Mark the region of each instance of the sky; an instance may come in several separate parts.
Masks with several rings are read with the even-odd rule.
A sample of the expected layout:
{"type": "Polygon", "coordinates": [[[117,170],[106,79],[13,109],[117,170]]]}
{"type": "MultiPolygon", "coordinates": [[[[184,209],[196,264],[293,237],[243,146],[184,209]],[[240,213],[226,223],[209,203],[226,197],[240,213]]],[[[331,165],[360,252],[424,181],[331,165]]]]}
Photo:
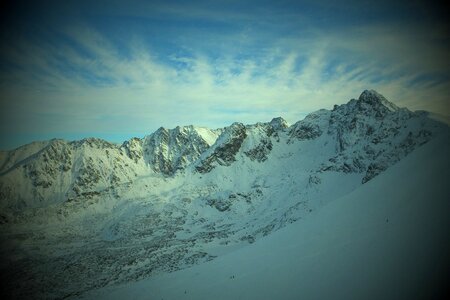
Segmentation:
{"type": "Polygon", "coordinates": [[[309,113],[322,108],[329,109],[357,97],[364,89],[374,89],[399,106],[415,110],[426,110],[450,117],[450,39],[447,8],[439,1],[314,1],[233,1],[23,1],[0,1],[0,149],[7,150],[32,141],[59,138],[70,140],[96,136],[117,143],[135,136],[142,137],[162,126],[168,128],[190,124],[215,128],[227,126],[234,122],[251,123],[266,122],[279,115],[292,124],[309,113]]]}

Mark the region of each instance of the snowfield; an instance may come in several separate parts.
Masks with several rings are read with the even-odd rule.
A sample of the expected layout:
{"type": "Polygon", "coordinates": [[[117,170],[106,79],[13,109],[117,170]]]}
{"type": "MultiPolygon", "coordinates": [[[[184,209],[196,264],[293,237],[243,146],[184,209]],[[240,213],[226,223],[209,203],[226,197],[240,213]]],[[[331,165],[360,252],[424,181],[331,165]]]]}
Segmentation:
{"type": "Polygon", "coordinates": [[[162,128],[142,138],[133,138],[119,145],[95,138],[74,141],[54,140],[29,144],[0,154],[0,275],[5,285],[1,296],[13,299],[267,299],[386,299],[433,298],[447,282],[448,259],[449,157],[450,132],[448,126],[425,112],[414,112],[396,106],[375,91],[364,91],[359,98],[329,110],[320,110],[289,126],[281,117],[268,122],[248,125],[237,123],[219,129],[185,126],[170,129],[162,128]]]}
{"type": "Polygon", "coordinates": [[[83,299],[308,299],[437,299],[448,285],[450,242],[448,231],[450,227],[449,213],[450,138],[447,134],[422,147],[378,177],[348,194],[329,203],[303,220],[290,225],[245,247],[211,261],[183,270],[157,276],[135,283],[95,291],[86,295],[83,299]]]}

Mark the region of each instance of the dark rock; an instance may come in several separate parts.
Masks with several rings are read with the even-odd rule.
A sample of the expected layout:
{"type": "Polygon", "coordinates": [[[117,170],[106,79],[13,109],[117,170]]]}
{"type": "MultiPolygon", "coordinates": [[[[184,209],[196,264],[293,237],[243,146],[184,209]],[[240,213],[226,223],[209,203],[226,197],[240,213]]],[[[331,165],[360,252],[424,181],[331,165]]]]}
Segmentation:
{"type": "Polygon", "coordinates": [[[241,123],[236,123],[225,129],[225,130],[219,138],[219,140],[224,139],[224,141],[215,147],[213,151],[200,161],[199,165],[196,166],[196,170],[200,173],[207,173],[211,171],[216,165],[229,166],[236,160],[235,156],[239,151],[244,140],[247,136],[245,126],[241,123]]]}

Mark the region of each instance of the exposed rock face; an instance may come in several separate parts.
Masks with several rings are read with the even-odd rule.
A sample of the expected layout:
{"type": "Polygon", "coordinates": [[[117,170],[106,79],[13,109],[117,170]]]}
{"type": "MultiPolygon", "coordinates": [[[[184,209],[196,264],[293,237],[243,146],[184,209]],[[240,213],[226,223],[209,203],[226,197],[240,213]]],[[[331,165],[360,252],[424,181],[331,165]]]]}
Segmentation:
{"type": "Polygon", "coordinates": [[[271,151],[273,147],[273,142],[280,142],[279,133],[284,131],[286,123],[283,119],[279,118],[275,118],[269,123],[259,123],[252,125],[247,126],[247,130],[249,133],[245,149],[243,152],[250,160],[259,162],[263,162],[267,160],[268,156],[271,151]]]}
{"type": "Polygon", "coordinates": [[[244,152],[251,160],[255,160],[259,162],[263,162],[268,159],[268,155],[272,149],[273,145],[270,139],[262,139],[260,143],[255,147],[254,148],[244,152]]]}
{"type": "Polygon", "coordinates": [[[178,127],[174,129],[170,130],[161,127],[153,134],[145,138],[144,145],[144,154],[146,159],[156,172],[160,172],[167,175],[172,175],[178,170],[183,169],[190,163],[194,161],[210,146],[193,126],[178,127]]]}
{"type": "Polygon", "coordinates": [[[70,145],[61,140],[52,140],[50,144],[37,154],[37,159],[33,160],[23,166],[27,169],[28,176],[31,178],[34,186],[41,186],[44,188],[49,188],[58,178],[61,172],[68,172],[72,167],[73,162],[72,159],[72,151],[70,145]],[[39,161],[45,162],[42,165],[39,161]]]}
{"type": "Polygon", "coordinates": [[[370,107],[370,109],[375,111],[378,117],[382,117],[389,113],[389,112],[393,112],[399,109],[397,106],[390,102],[383,96],[377,92],[373,90],[364,90],[358,100],[358,106],[362,111],[370,107]]]}
{"type": "Polygon", "coordinates": [[[422,119],[420,115],[403,108],[399,108],[374,91],[364,91],[358,100],[352,100],[347,104],[336,106],[331,113],[327,130],[328,134],[335,137],[336,143],[336,155],[323,165],[321,170],[341,171],[347,173],[353,172],[366,173],[361,182],[365,183],[412,151],[416,146],[427,142],[432,137],[432,132],[425,127],[434,128],[435,124],[430,120],[422,119]],[[403,130],[410,124],[418,124],[410,127],[414,132],[403,130]]]}
{"type": "Polygon", "coordinates": [[[329,118],[329,112],[325,110],[321,110],[310,114],[306,116],[304,120],[299,121],[293,125],[289,129],[289,134],[288,143],[292,143],[297,140],[311,140],[317,138],[322,135],[323,131],[323,127],[325,126],[324,121],[329,118]]]}
{"type": "Polygon", "coordinates": [[[137,138],[133,138],[128,141],[125,141],[122,145],[123,150],[125,151],[126,155],[136,163],[137,163],[143,158],[142,143],[143,145],[142,139],[137,138]]]}
{"type": "Polygon", "coordinates": [[[289,125],[286,120],[285,120],[281,117],[276,117],[278,118],[273,118],[269,124],[275,131],[282,130],[283,130],[289,127],[289,125]]]}
{"type": "Polygon", "coordinates": [[[318,137],[322,134],[322,131],[318,125],[305,122],[300,122],[302,123],[296,123],[294,128],[290,131],[291,138],[296,138],[299,140],[305,140],[314,139],[318,137]]]}
{"type": "MultiPolygon", "coordinates": [[[[136,167],[138,161],[133,156],[133,160],[123,154],[123,149],[116,145],[100,139],[90,138],[79,141],[69,142],[61,140],[52,140],[28,158],[20,160],[1,177],[0,188],[10,201],[0,203],[1,207],[8,207],[17,210],[23,207],[44,207],[48,205],[78,199],[79,201],[97,195],[106,190],[111,189],[114,184],[128,182],[137,176],[139,171],[136,167]]],[[[19,147],[16,152],[23,151],[19,147]]]]}
{"type": "Polygon", "coordinates": [[[241,123],[233,123],[230,127],[226,128],[223,133],[219,136],[218,140],[214,146],[210,150],[205,153],[204,157],[202,157],[199,163],[196,167],[196,170],[201,173],[206,173],[212,170],[216,165],[228,166],[236,160],[235,156],[239,151],[244,140],[247,136],[246,127],[241,123]]]}

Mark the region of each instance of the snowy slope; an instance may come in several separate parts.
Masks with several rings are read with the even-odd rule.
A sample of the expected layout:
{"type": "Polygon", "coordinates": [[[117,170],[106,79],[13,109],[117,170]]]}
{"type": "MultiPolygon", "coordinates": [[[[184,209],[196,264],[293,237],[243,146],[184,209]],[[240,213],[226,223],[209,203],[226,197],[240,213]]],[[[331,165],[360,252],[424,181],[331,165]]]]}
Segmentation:
{"type": "Polygon", "coordinates": [[[432,299],[442,295],[443,289],[448,284],[450,243],[448,232],[450,221],[448,216],[450,188],[448,182],[450,175],[450,136],[446,135],[428,144],[415,152],[377,178],[348,194],[329,203],[316,213],[310,215],[301,222],[295,223],[246,247],[203,264],[187,269],[158,276],[132,284],[98,290],[86,295],[82,299],[432,299]]]}
{"type": "Polygon", "coordinates": [[[319,110],[290,126],[280,117],[269,122],[247,125],[236,123],[224,128],[212,130],[193,126],[186,126],[169,129],[162,128],[142,138],[133,138],[119,145],[93,138],[70,142],[59,140],[27,145],[1,155],[2,167],[0,175],[0,220],[1,256],[7,258],[2,261],[0,273],[8,275],[8,296],[19,298],[52,298],[75,297],[91,290],[156,276],[206,262],[247,247],[293,223],[301,224],[338,199],[369,184],[406,157],[442,136],[449,136],[449,127],[432,119],[424,112],[413,112],[396,106],[374,91],[364,91],[359,98],[329,110],[319,110]]]}

